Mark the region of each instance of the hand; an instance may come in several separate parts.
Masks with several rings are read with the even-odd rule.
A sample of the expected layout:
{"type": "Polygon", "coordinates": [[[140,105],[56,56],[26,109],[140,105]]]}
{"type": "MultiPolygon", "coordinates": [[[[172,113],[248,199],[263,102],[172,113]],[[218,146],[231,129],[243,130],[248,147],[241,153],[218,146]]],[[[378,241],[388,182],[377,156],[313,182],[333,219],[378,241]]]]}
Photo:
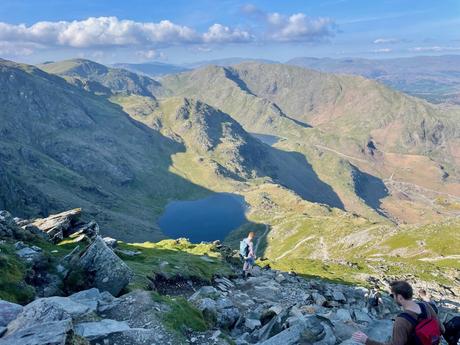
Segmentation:
{"type": "Polygon", "coordinates": [[[352,336],[352,340],[359,343],[365,344],[368,338],[368,336],[362,332],[355,332],[352,336]]]}

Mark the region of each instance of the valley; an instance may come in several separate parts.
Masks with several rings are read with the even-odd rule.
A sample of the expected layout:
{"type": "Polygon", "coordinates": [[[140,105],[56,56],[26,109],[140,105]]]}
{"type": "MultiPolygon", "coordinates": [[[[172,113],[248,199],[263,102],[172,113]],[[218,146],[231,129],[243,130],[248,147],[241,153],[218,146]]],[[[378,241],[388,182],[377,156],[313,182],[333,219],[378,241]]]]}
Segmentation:
{"type": "MultiPolygon", "coordinates": [[[[247,206],[243,224],[225,231],[226,215],[211,226],[220,228],[215,236],[204,225],[196,241],[221,239],[235,247],[249,229],[257,232],[258,255],[273,267],[326,278],[355,282],[378,276],[415,274],[429,281],[453,282],[458,276],[456,260],[437,260],[423,267],[421,259],[456,254],[452,245],[456,240],[458,226],[460,187],[457,142],[460,131],[459,122],[460,108],[439,106],[395,91],[373,81],[358,77],[329,74],[286,65],[246,62],[232,67],[208,66],[165,77],[158,81],[126,71],[79,59],[40,65],[40,69],[3,61],[3,75],[11,86],[10,97],[21,84],[12,84],[10,75],[52,86],[43,90],[43,97],[51,97],[46,93],[56,89],[68,99],[79,99],[78,105],[68,106],[64,114],[80,109],[90,119],[85,123],[82,116],[66,117],[51,128],[56,133],[73,133],[57,141],[42,137],[25,121],[22,130],[39,145],[15,138],[2,137],[3,146],[14,145],[29,149],[37,164],[11,163],[5,166],[11,175],[18,166],[22,182],[30,180],[25,176],[41,174],[40,199],[27,203],[16,196],[28,186],[16,185],[1,190],[3,206],[29,216],[58,211],[64,207],[82,207],[101,223],[105,234],[129,241],[153,241],[167,237],[187,237],[188,225],[199,224],[181,211],[169,217],[180,226],[172,232],[162,231],[162,217],[168,217],[168,205],[193,202],[225,193],[237,195],[247,206]],[[424,256],[409,255],[411,243],[395,240],[401,237],[412,238],[419,230],[428,243],[420,249],[424,256]],[[63,172],[59,180],[48,172],[54,164],[63,172]],[[58,190],[74,191],[71,196],[58,195],[58,190]],[[390,252],[382,237],[396,246],[390,252]],[[58,155],[52,150],[59,143],[61,148],[58,155]],[[429,239],[442,238],[440,245],[429,239]],[[6,198],[12,192],[16,199],[6,198]]],[[[53,123],[64,112],[51,109],[42,115],[45,122],[53,123]]],[[[30,107],[19,120],[24,121],[37,112],[30,107]]],[[[7,119],[17,106],[2,111],[3,116],[7,119]]],[[[6,120],[3,133],[11,132],[12,125],[6,120]]],[[[203,211],[200,207],[189,212],[195,216],[203,211]]]]}

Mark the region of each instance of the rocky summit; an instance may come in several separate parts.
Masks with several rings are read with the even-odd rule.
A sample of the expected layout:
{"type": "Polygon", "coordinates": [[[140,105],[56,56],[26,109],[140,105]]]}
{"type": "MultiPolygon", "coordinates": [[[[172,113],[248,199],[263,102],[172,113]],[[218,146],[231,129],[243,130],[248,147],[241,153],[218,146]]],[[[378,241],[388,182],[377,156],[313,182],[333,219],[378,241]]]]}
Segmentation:
{"type": "MultiPolygon", "coordinates": [[[[400,311],[388,294],[383,292],[383,307],[380,313],[369,312],[365,301],[366,287],[300,276],[294,273],[274,270],[263,264],[254,267],[250,278],[241,278],[238,253],[220,242],[193,244],[184,239],[163,241],[158,243],[131,244],[100,236],[98,224],[92,220],[83,222],[79,208],[40,219],[16,219],[7,211],[0,211],[0,263],[3,273],[0,279],[0,345],[50,345],[125,344],[135,345],[168,344],[245,344],[273,345],[281,344],[352,345],[351,334],[360,329],[376,340],[385,341],[391,336],[392,320],[400,311]],[[63,234],[60,241],[49,232],[63,234]]],[[[438,299],[441,319],[445,321],[458,314],[458,295],[446,287],[437,289],[427,286],[430,293],[438,299]]],[[[382,287],[388,283],[384,280],[379,280],[382,287]]]]}

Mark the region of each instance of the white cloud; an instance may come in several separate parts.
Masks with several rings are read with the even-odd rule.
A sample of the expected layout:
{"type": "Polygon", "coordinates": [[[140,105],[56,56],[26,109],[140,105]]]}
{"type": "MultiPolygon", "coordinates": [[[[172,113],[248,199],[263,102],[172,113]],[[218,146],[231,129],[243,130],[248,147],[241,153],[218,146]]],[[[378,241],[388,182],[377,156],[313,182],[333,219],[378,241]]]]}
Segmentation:
{"type": "Polygon", "coordinates": [[[460,49],[460,47],[452,46],[424,46],[422,47],[415,47],[410,49],[411,51],[418,52],[434,52],[453,51],[459,51],[460,49]]]}
{"type": "Polygon", "coordinates": [[[400,40],[395,38],[378,38],[373,41],[374,44],[392,44],[400,42],[400,40]]]}
{"type": "Polygon", "coordinates": [[[0,41],[0,55],[6,57],[28,56],[33,54],[36,49],[40,48],[40,46],[35,44],[20,43],[16,43],[5,41],[0,41]]]}
{"type": "Polygon", "coordinates": [[[270,29],[268,37],[276,41],[292,41],[296,42],[305,41],[318,41],[334,35],[335,27],[334,21],[329,18],[325,18],[321,17],[317,18],[311,18],[302,13],[294,14],[290,16],[285,16],[278,13],[271,13],[267,15],[267,19],[270,29]]]}
{"type": "Polygon", "coordinates": [[[9,24],[0,22],[0,41],[37,43],[49,46],[58,46],[78,48],[91,48],[115,46],[145,46],[149,47],[191,43],[217,43],[244,42],[249,40],[251,36],[248,32],[238,29],[234,29],[218,24],[211,26],[206,33],[202,34],[190,27],[178,25],[168,20],[163,20],[157,23],[151,22],[138,22],[130,20],[121,20],[116,17],[92,17],[80,21],[38,22],[30,26],[9,24]]]}
{"type": "Polygon", "coordinates": [[[207,32],[203,34],[203,41],[206,43],[226,43],[230,42],[234,43],[239,42],[247,42],[252,40],[253,38],[248,32],[238,29],[232,29],[226,26],[219,24],[213,24],[208,30],[207,32]]]}
{"type": "Polygon", "coordinates": [[[389,53],[393,51],[391,48],[379,48],[381,49],[377,49],[373,50],[373,53],[389,53]]]}

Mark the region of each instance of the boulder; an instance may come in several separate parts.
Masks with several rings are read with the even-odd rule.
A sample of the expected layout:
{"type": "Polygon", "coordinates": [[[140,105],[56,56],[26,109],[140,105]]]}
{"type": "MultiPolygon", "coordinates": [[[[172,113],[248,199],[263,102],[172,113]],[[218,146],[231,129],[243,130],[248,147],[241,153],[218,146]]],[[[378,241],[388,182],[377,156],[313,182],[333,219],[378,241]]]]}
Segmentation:
{"type": "Polygon", "coordinates": [[[345,309],[338,309],[335,316],[335,319],[342,321],[352,321],[352,318],[349,310],[345,309]]]}
{"type": "Polygon", "coordinates": [[[81,215],[81,208],[71,210],[50,216],[48,217],[34,220],[31,224],[47,234],[53,242],[57,242],[61,240],[71,232],[72,227],[76,224],[79,219],[81,215]]]}
{"type": "Polygon", "coordinates": [[[198,310],[202,312],[204,317],[209,320],[216,320],[217,318],[217,313],[216,302],[210,298],[207,298],[207,297],[200,300],[194,302],[194,303],[198,310]]]}
{"type": "Polygon", "coordinates": [[[220,295],[220,294],[217,289],[216,289],[212,286],[203,286],[190,297],[189,300],[191,302],[198,301],[199,299],[206,298],[215,298],[220,295]]]}
{"type": "Polygon", "coordinates": [[[244,324],[246,328],[247,328],[252,331],[255,329],[260,327],[261,325],[261,324],[260,320],[254,319],[246,319],[244,324]]]}
{"type": "Polygon", "coordinates": [[[123,321],[119,321],[108,319],[102,319],[104,320],[93,322],[88,322],[82,323],[75,325],[75,333],[89,340],[95,340],[105,338],[110,334],[125,331],[130,329],[129,325],[123,321]]]}
{"type": "Polygon", "coordinates": [[[327,301],[325,297],[322,295],[318,293],[314,293],[313,292],[312,297],[316,305],[321,306],[325,305],[327,301]]]}
{"type": "Polygon", "coordinates": [[[72,235],[72,237],[76,237],[81,236],[85,237],[92,241],[99,235],[99,226],[95,221],[91,221],[91,222],[82,225],[72,230],[75,231],[72,235]]]}
{"type": "Polygon", "coordinates": [[[118,244],[118,241],[117,240],[110,237],[104,237],[103,239],[105,243],[106,243],[108,247],[112,248],[116,248],[118,244]]]}
{"type": "Polygon", "coordinates": [[[2,300],[0,300],[0,327],[2,327],[6,326],[13,320],[22,312],[23,308],[22,306],[17,304],[2,300]]]}
{"type": "Polygon", "coordinates": [[[333,300],[342,303],[346,303],[347,301],[347,300],[344,294],[340,291],[333,291],[332,296],[333,300]]]}
{"type": "Polygon", "coordinates": [[[115,299],[111,294],[105,291],[101,293],[97,288],[92,288],[92,289],[81,291],[74,294],[68,297],[73,301],[87,306],[92,310],[99,310],[105,306],[113,302],[115,299]]]}
{"type": "Polygon", "coordinates": [[[88,306],[75,302],[68,298],[64,297],[51,297],[47,298],[41,298],[34,301],[24,307],[22,311],[17,317],[17,318],[8,324],[8,334],[36,325],[57,321],[68,320],[79,318],[91,312],[91,310],[88,306]]]}
{"type": "Polygon", "coordinates": [[[118,295],[121,291],[131,280],[133,276],[133,273],[129,267],[108,247],[100,236],[97,236],[95,240],[86,250],[80,258],[78,264],[91,278],[93,286],[101,290],[110,292],[114,296],[118,295]]]}
{"type": "Polygon", "coordinates": [[[324,328],[318,320],[314,317],[310,317],[298,321],[293,326],[286,329],[265,341],[258,343],[260,345],[276,345],[280,344],[287,345],[293,345],[301,343],[314,343],[324,337],[324,328]]]}
{"type": "Polygon", "coordinates": [[[226,308],[224,309],[218,310],[217,319],[217,325],[222,328],[227,329],[231,329],[236,323],[240,317],[240,313],[237,307],[230,307],[230,308],[226,308]]]}
{"type": "Polygon", "coordinates": [[[391,338],[393,326],[393,321],[391,320],[376,320],[369,324],[365,331],[366,334],[372,339],[381,342],[385,343],[386,342],[391,338]]]}
{"type": "Polygon", "coordinates": [[[372,319],[367,312],[364,311],[359,309],[354,309],[353,311],[353,315],[356,322],[361,323],[371,323],[372,321],[372,319]]]}
{"type": "Polygon", "coordinates": [[[72,337],[73,329],[71,319],[65,319],[65,320],[45,322],[43,323],[28,325],[14,333],[0,339],[0,344],[3,345],[61,345],[72,344],[72,337]]]}

